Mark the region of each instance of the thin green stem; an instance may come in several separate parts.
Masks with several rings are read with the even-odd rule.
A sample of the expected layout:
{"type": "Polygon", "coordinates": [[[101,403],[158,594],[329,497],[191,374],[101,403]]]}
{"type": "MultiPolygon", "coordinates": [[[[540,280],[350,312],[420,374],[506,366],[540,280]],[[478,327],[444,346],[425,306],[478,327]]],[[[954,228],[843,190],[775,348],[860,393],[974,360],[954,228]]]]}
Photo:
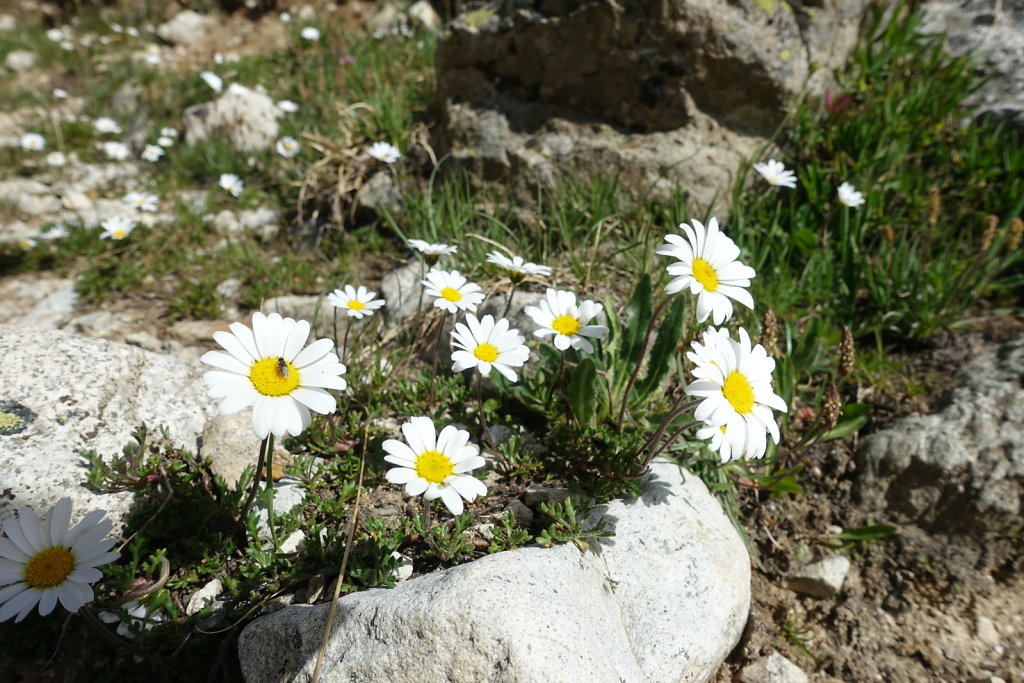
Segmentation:
{"type": "Polygon", "coordinates": [[[267,499],[268,522],[273,550],[276,554],[278,548],[278,544],[276,536],[274,506],[273,471],[273,457],[274,437],[272,433],[268,437],[266,478],[265,490],[267,499]]]}
{"type": "Polygon", "coordinates": [[[352,326],[352,317],[348,317],[347,324],[345,330],[343,341],[341,349],[342,350],[341,357],[341,362],[347,362],[347,347],[349,336],[350,331],[352,326]]]}
{"type": "Polygon", "coordinates": [[[244,526],[250,509],[258,493],[261,482],[261,475],[265,461],[268,448],[269,434],[261,443],[258,459],[250,490],[245,501],[242,506],[239,519],[244,526]]]}
{"type": "Polygon", "coordinates": [[[638,375],[648,348],[655,322],[671,297],[664,297],[653,312],[650,320],[647,326],[643,340],[637,359],[636,364],[631,374],[623,393],[615,431],[620,434],[629,402],[629,397],[638,375]]]}

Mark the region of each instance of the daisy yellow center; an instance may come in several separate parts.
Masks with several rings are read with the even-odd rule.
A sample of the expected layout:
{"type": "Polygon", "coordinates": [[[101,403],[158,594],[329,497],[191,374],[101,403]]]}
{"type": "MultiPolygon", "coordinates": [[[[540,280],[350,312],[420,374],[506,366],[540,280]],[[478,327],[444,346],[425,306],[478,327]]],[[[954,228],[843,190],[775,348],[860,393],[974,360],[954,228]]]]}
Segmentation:
{"type": "Polygon", "coordinates": [[[750,413],[755,402],[754,391],[752,386],[745,376],[737,371],[733,371],[726,377],[723,388],[723,395],[736,412],[742,414],[750,413]]]}
{"type": "Polygon", "coordinates": [[[433,450],[427,450],[418,456],[415,465],[415,470],[418,475],[429,482],[437,484],[443,483],[446,478],[454,473],[454,465],[448,456],[440,452],[433,450]]]}
{"type": "Polygon", "coordinates": [[[462,298],[462,294],[457,289],[450,287],[445,287],[440,290],[441,296],[448,301],[453,302],[459,302],[462,298]]]}
{"type": "Polygon", "coordinates": [[[480,361],[491,363],[497,360],[499,354],[497,348],[493,345],[489,343],[484,343],[477,345],[472,354],[480,361]]]}
{"type": "Polygon", "coordinates": [[[31,589],[41,590],[54,587],[63,584],[73,570],[75,565],[74,558],[69,549],[61,547],[51,547],[40,552],[30,559],[24,569],[24,579],[31,589]]]}
{"type": "Polygon", "coordinates": [[[570,337],[577,334],[581,328],[580,321],[569,315],[562,315],[555,318],[552,323],[552,328],[558,333],[565,336],[570,337]]]}
{"type": "Polygon", "coordinates": [[[692,267],[694,277],[703,287],[705,291],[712,292],[716,291],[718,287],[718,279],[715,270],[707,261],[698,258],[693,260],[692,267]]]}
{"type": "Polygon", "coordinates": [[[354,299],[348,301],[347,306],[350,310],[360,311],[365,309],[365,304],[361,301],[354,299]]]}
{"type": "Polygon", "coordinates": [[[290,394],[299,384],[299,373],[295,366],[281,358],[272,357],[262,359],[251,366],[249,376],[254,388],[263,396],[284,396],[290,394]]]}
{"type": "Polygon", "coordinates": [[[113,236],[118,239],[122,239],[122,238],[126,237],[127,233],[123,230],[116,230],[113,232],[113,236]]]}

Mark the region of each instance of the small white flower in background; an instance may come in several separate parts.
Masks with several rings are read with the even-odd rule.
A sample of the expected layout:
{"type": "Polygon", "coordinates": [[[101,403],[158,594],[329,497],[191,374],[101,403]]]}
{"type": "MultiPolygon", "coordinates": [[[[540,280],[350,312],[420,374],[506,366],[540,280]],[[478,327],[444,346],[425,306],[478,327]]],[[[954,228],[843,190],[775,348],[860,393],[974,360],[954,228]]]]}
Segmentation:
{"type": "Polygon", "coordinates": [[[425,500],[430,501],[440,498],[453,515],[460,515],[464,509],[463,499],[472,502],[476,497],[486,495],[486,486],[469,472],[485,464],[484,458],[479,455],[479,447],[469,443],[470,433],[450,425],[444,427],[438,435],[430,417],[413,417],[401,427],[408,444],[396,439],[388,439],[381,445],[386,452],[385,461],[399,466],[386,471],[385,477],[389,482],[405,486],[406,495],[423,495],[425,500]]]}
{"type": "Polygon", "coordinates": [[[66,163],[66,156],[61,152],[55,151],[46,155],[46,163],[51,166],[64,166],[66,163]]]}
{"type": "MultiPolygon", "coordinates": [[[[693,342],[687,356],[695,365],[693,372],[694,381],[685,388],[686,394],[702,399],[694,414],[696,419],[706,423],[706,427],[725,428],[720,439],[716,441],[721,458],[759,458],[765,456],[768,433],[777,445],[781,436],[771,409],[787,412],[787,407],[783,399],[775,394],[772,387],[772,374],[776,364],[760,344],[752,346],[747,332],[741,327],[738,332],[739,340],[732,339],[728,330],[710,328],[704,332],[704,343],[693,342]]],[[[715,448],[716,442],[714,438],[710,447],[715,448]]]]}
{"type": "Polygon", "coordinates": [[[120,612],[100,611],[97,615],[101,622],[109,624],[118,623],[116,633],[125,638],[132,639],[141,631],[150,630],[159,623],[163,622],[166,618],[156,608],[150,612],[150,608],[134,600],[122,604],[120,612]]]}
{"type": "Polygon", "coordinates": [[[552,271],[551,267],[537,264],[530,262],[525,262],[523,258],[519,256],[514,256],[510,258],[497,251],[494,251],[487,254],[486,261],[505,269],[513,280],[520,281],[527,275],[550,276],[552,271]]]}
{"type": "Polygon", "coordinates": [[[292,19],[290,13],[285,11],[279,14],[280,21],[283,23],[290,23],[292,19]]]}
{"type": "Polygon", "coordinates": [[[119,124],[111,118],[107,117],[101,117],[95,120],[94,125],[95,131],[101,134],[119,134],[121,131],[119,124]]]}
{"type": "Polygon", "coordinates": [[[730,318],[733,312],[731,298],[753,310],[754,303],[752,297],[746,288],[755,274],[754,270],[736,260],[740,250],[731,239],[719,230],[717,219],[712,216],[707,227],[695,219],[691,221],[694,227],[682,222],[679,227],[685,232],[686,238],[675,234],[666,235],[665,239],[667,243],[657,248],[655,253],[676,258],[679,262],[667,266],[667,272],[674,277],[665,288],[666,293],[674,294],[687,287],[697,298],[696,314],[698,322],[704,322],[710,315],[717,326],[730,318]]]}
{"type": "Polygon", "coordinates": [[[59,99],[67,99],[69,96],[69,92],[61,88],[54,88],[52,92],[53,97],[59,99]]]}
{"type": "Polygon", "coordinates": [[[845,206],[852,208],[856,208],[865,203],[864,195],[855,189],[849,182],[843,182],[838,189],[838,201],[845,206]]]}
{"type": "Polygon", "coordinates": [[[433,305],[454,314],[459,310],[473,311],[483,302],[485,295],[478,285],[469,281],[457,271],[445,271],[432,269],[421,282],[424,286],[426,294],[435,298],[433,305]]]}
{"type": "Polygon", "coordinates": [[[37,245],[37,240],[30,238],[22,238],[18,243],[21,248],[25,250],[33,249],[37,245]]]}
{"type": "Polygon", "coordinates": [[[125,32],[128,36],[133,37],[139,37],[140,33],[138,29],[134,26],[126,27],[125,32]]]}
{"type": "Polygon", "coordinates": [[[492,368],[496,370],[511,382],[517,381],[518,377],[512,367],[521,367],[529,358],[530,353],[524,342],[524,337],[504,318],[496,320],[489,314],[478,320],[474,314],[466,313],[465,324],[457,322],[452,337],[453,346],[456,350],[452,353],[453,371],[458,372],[475,367],[484,376],[489,375],[492,368]]]}
{"type": "Polygon", "coordinates": [[[298,104],[290,100],[284,99],[286,100],[281,100],[276,103],[277,108],[284,112],[289,113],[293,113],[297,112],[299,108],[298,104]]]}
{"type": "Polygon", "coordinates": [[[157,162],[165,153],[164,149],[158,145],[147,145],[140,156],[144,160],[151,162],[157,162]]]}
{"type": "Polygon", "coordinates": [[[179,137],[179,133],[178,130],[172,127],[162,127],[159,132],[160,136],[164,137],[175,138],[175,139],[179,137]]]}
{"type": "Polygon", "coordinates": [[[548,288],[544,299],[536,306],[525,307],[525,313],[541,328],[533,332],[535,336],[542,338],[554,334],[553,344],[559,351],[564,351],[571,347],[589,353],[593,352],[593,346],[587,338],[603,339],[610,329],[602,325],[587,325],[590,321],[602,312],[603,305],[586,299],[577,306],[576,296],[573,292],[566,290],[558,291],[548,288]]]}
{"type": "Polygon", "coordinates": [[[47,38],[53,42],[59,43],[65,39],[65,33],[59,28],[53,28],[48,30],[47,30],[45,34],[47,38]]]}
{"type": "Polygon", "coordinates": [[[20,138],[19,143],[22,149],[33,151],[40,151],[44,150],[46,146],[46,142],[42,135],[35,133],[25,133],[20,138]]]}
{"type": "Polygon", "coordinates": [[[236,95],[244,95],[252,92],[250,88],[239,83],[231,83],[228,88],[228,93],[236,95]]]}
{"type": "Polygon", "coordinates": [[[90,511],[74,528],[70,527],[72,507],[70,498],[61,498],[48,512],[44,524],[32,509],[19,509],[17,519],[8,519],[3,522],[4,537],[0,538],[0,586],[6,586],[0,590],[0,622],[14,618],[18,623],[38,605],[39,615],[46,616],[52,612],[58,601],[70,612],[76,612],[95,597],[91,585],[104,576],[97,568],[118,559],[119,553],[110,551],[116,540],[108,537],[112,529],[112,521],[104,519],[105,510],[90,511]]]}
{"type": "Polygon", "coordinates": [[[162,59],[160,55],[155,53],[148,53],[143,58],[146,63],[152,66],[156,66],[162,63],[162,59]]]}
{"type": "Polygon", "coordinates": [[[222,53],[216,52],[213,58],[216,65],[222,65],[225,61],[224,57],[222,53]]]}
{"type": "Polygon", "coordinates": [[[124,203],[141,211],[156,212],[159,198],[155,195],[139,192],[130,192],[122,198],[124,203]]]}
{"type": "Polygon", "coordinates": [[[348,384],[341,376],[347,371],[334,352],[334,341],[324,338],[304,347],[310,331],[310,322],[255,312],[252,319],[252,329],[240,323],[230,324],[231,332],[217,331],[213,337],[226,351],[208,351],[200,360],[218,369],[205,372],[203,379],[212,398],[221,399],[219,410],[222,415],[233,414],[251,405],[254,434],[263,440],[271,433],[279,437],[286,433],[297,436],[311,423],[310,410],[322,414],[332,414],[336,408],[336,400],[326,389],[345,390],[348,384]]]}
{"type": "Polygon", "coordinates": [[[111,239],[120,240],[129,236],[136,226],[136,222],[130,218],[123,216],[113,216],[102,221],[101,226],[105,229],[100,235],[100,239],[111,239]]]}
{"type": "Polygon", "coordinates": [[[223,83],[222,79],[211,71],[204,71],[199,74],[201,79],[216,93],[220,93],[223,87],[223,83]]]}
{"type": "Polygon", "coordinates": [[[350,285],[346,285],[341,289],[337,289],[327,296],[328,303],[337,308],[345,309],[348,316],[361,319],[365,316],[372,315],[374,311],[385,305],[385,300],[376,298],[376,292],[370,291],[364,286],[359,286],[358,289],[350,285]]]}
{"type": "Polygon", "coordinates": [[[157,139],[157,143],[160,147],[167,148],[172,147],[175,143],[174,138],[169,137],[165,136],[162,136],[157,139]]]}
{"type": "Polygon", "coordinates": [[[795,172],[791,170],[787,170],[782,162],[772,159],[766,162],[753,164],[753,167],[770,185],[791,188],[796,188],[796,179],[795,172]]]}
{"type": "Polygon", "coordinates": [[[408,239],[409,246],[420,252],[426,257],[434,257],[432,261],[436,261],[438,257],[457,253],[457,247],[441,243],[429,243],[423,240],[417,239],[408,239]]]}
{"type": "Polygon", "coordinates": [[[221,174],[219,181],[219,186],[232,194],[233,196],[238,197],[244,189],[244,183],[236,174],[221,174]]]}
{"type": "Polygon", "coordinates": [[[73,42],[69,40],[59,42],[59,47],[65,51],[72,51],[76,48],[73,42]]]}
{"type": "Polygon", "coordinates": [[[297,155],[301,149],[301,146],[295,138],[287,136],[278,140],[276,144],[276,150],[278,154],[285,158],[291,158],[297,155]]]}
{"type": "Polygon", "coordinates": [[[65,238],[69,236],[69,232],[65,226],[61,225],[54,225],[48,230],[39,234],[42,239],[50,241],[65,238]]]}
{"type": "Polygon", "coordinates": [[[109,24],[113,32],[120,34],[124,32],[124,28],[121,24],[114,22],[116,23],[109,24]]]}
{"type": "Polygon", "coordinates": [[[99,36],[98,41],[103,45],[108,45],[112,44],[113,40],[108,36],[99,36]]]}
{"type": "Polygon", "coordinates": [[[303,28],[300,32],[300,36],[305,40],[310,41],[319,41],[321,35],[319,29],[311,26],[308,26],[303,28]]]}
{"type": "Polygon", "coordinates": [[[92,46],[96,39],[93,34],[88,34],[79,38],[79,43],[84,47],[88,48],[92,46]]]}
{"type": "Polygon", "coordinates": [[[396,147],[386,142],[374,142],[368,149],[369,156],[385,163],[392,164],[396,162],[401,156],[400,150],[396,147]]]}
{"type": "Polygon", "coordinates": [[[122,142],[110,141],[102,142],[100,147],[109,159],[122,161],[128,158],[130,154],[130,150],[128,146],[122,142]]]}

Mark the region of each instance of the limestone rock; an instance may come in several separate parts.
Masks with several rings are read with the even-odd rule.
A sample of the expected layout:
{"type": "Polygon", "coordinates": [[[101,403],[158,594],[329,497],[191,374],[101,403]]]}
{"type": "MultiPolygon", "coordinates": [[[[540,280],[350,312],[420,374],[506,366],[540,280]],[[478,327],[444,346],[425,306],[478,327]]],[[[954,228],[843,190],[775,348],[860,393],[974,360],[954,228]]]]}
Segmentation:
{"type": "Polygon", "coordinates": [[[196,614],[209,605],[213,604],[216,599],[223,591],[223,586],[220,579],[215,578],[191,595],[187,603],[185,611],[187,615],[192,616],[196,614]]]}
{"type": "Polygon", "coordinates": [[[423,266],[418,262],[412,262],[387,274],[382,278],[381,287],[381,294],[386,301],[383,311],[388,321],[392,323],[397,323],[417,313],[417,306],[420,301],[420,294],[423,289],[421,282],[423,278],[423,266]]]}
{"type": "MultiPolygon", "coordinates": [[[[251,410],[247,409],[230,415],[216,414],[209,419],[203,428],[200,455],[211,460],[211,469],[213,473],[223,477],[231,488],[235,488],[245,468],[249,466],[256,467],[261,440],[254,434],[252,423],[251,410]]],[[[275,462],[280,462],[289,455],[287,450],[282,447],[279,439],[275,441],[275,462]]]]}
{"type": "Polygon", "coordinates": [[[407,9],[408,17],[416,23],[432,33],[438,33],[441,29],[443,25],[442,19],[427,0],[419,0],[407,9]]]}
{"type": "Polygon", "coordinates": [[[861,439],[857,457],[855,492],[862,503],[877,516],[891,521],[914,523],[923,528],[958,533],[985,531],[1002,532],[1019,524],[1024,493],[1024,389],[1019,380],[1024,374],[1024,336],[984,354],[968,364],[960,374],[960,383],[950,391],[946,408],[936,414],[903,418],[891,427],[861,439]]]}
{"type": "MultiPolygon", "coordinates": [[[[749,557],[725,514],[700,480],[673,463],[656,462],[640,499],[614,501],[599,509],[615,529],[616,537],[594,542],[586,555],[570,544],[548,549],[531,547],[484,557],[471,563],[405,581],[392,590],[376,589],[348,595],[341,600],[320,680],[377,682],[402,680],[467,682],[498,681],[700,681],[709,680],[742,634],[749,606],[749,557]]],[[[312,673],[329,604],[291,606],[249,624],[238,639],[242,673],[250,683],[305,679],[312,673]]]]}
{"type": "Polygon", "coordinates": [[[384,212],[394,215],[402,213],[404,207],[397,183],[392,173],[387,170],[382,170],[370,177],[359,189],[356,194],[355,201],[357,208],[362,210],[363,216],[371,219],[384,212]]]}
{"type": "Polygon", "coordinates": [[[191,10],[182,10],[167,22],[157,27],[156,31],[158,36],[172,45],[179,45],[188,46],[204,42],[211,27],[211,20],[207,17],[191,10]]]}
{"type": "Polygon", "coordinates": [[[31,69],[36,65],[37,57],[35,53],[27,50],[13,50],[6,55],[4,62],[4,66],[9,70],[15,72],[22,72],[31,69]]]}
{"type": "Polygon", "coordinates": [[[809,678],[798,666],[785,657],[777,653],[773,653],[771,655],[759,659],[745,667],[740,673],[738,679],[742,683],[809,683],[809,678]]]}
{"type": "Polygon", "coordinates": [[[0,181],[0,201],[12,204],[19,211],[25,214],[36,216],[59,211],[61,207],[60,201],[49,186],[39,181],[19,178],[13,178],[6,180],[0,181]]]}
{"type": "Polygon", "coordinates": [[[789,578],[787,584],[791,590],[820,598],[828,598],[837,595],[841,589],[851,565],[850,561],[847,557],[840,555],[821,558],[816,558],[797,567],[789,578]]]}
{"type": "Polygon", "coordinates": [[[236,85],[212,102],[193,106],[186,109],[183,114],[186,144],[194,145],[212,136],[224,135],[236,149],[247,152],[268,149],[274,144],[279,136],[278,119],[282,114],[271,97],[260,87],[254,89],[236,85]]]}

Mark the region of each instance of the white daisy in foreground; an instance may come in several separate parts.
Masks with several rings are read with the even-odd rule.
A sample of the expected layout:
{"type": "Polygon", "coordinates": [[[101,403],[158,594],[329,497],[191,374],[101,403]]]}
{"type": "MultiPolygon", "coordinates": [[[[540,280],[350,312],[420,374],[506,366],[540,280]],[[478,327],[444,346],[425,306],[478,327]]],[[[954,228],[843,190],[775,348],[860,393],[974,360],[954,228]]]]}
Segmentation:
{"type": "Polygon", "coordinates": [[[147,145],[140,156],[142,159],[154,163],[160,160],[165,153],[163,147],[158,145],[147,145]]]}
{"type": "Polygon", "coordinates": [[[386,142],[374,142],[368,149],[368,154],[373,158],[388,164],[394,164],[401,156],[401,152],[397,147],[386,142]]]}
{"type": "Polygon", "coordinates": [[[771,159],[766,162],[752,164],[754,168],[770,185],[791,188],[796,188],[796,177],[794,171],[786,169],[783,163],[773,159],[771,159]]]}
{"type": "Polygon", "coordinates": [[[122,216],[113,216],[102,221],[101,226],[105,229],[100,235],[100,239],[112,239],[119,240],[124,239],[129,236],[136,226],[136,222],[128,217],[122,216]]]}
{"type": "Polygon", "coordinates": [[[219,179],[219,186],[232,194],[233,196],[238,197],[244,189],[244,183],[236,174],[222,174],[219,179]]]}
{"type": "Polygon", "coordinates": [[[152,609],[134,600],[122,604],[120,612],[100,611],[97,616],[101,622],[109,624],[120,622],[117,627],[117,634],[125,638],[132,639],[141,631],[149,630],[166,619],[158,609],[152,609]]]}
{"type": "Polygon", "coordinates": [[[111,118],[107,117],[101,117],[95,120],[94,125],[95,131],[101,134],[119,134],[121,131],[119,124],[111,118]]]}
{"type": "Polygon", "coordinates": [[[76,612],[95,597],[91,585],[103,577],[97,567],[118,559],[119,553],[109,551],[116,541],[106,536],[112,531],[112,521],[103,519],[106,511],[96,510],[89,513],[73,528],[69,528],[72,506],[70,498],[62,498],[48,511],[45,525],[31,509],[19,509],[17,519],[8,519],[3,522],[4,537],[0,537],[0,585],[6,586],[0,590],[0,623],[16,616],[15,621],[19,622],[38,605],[39,614],[45,616],[52,612],[58,601],[70,612],[76,612]]]}
{"type": "Polygon", "coordinates": [[[149,212],[156,212],[159,198],[155,195],[139,192],[130,192],[122,198],[125,204],[136,209],[149,212]]]}
{"type": "Polygon", "coordinates": [[[37,133],[25,133],[20,137],[19,142],[20,148],[30,151],[40,151],[44,150],[46,146],[46,142],[43,136],[37,133]]]}
{"type": "Polygon", "coordinates": [[[732,459],[764,457],[767,446],[766,434],[770,433],[774,442],[779,443],[780,433],[771,409],[787,412],[786,402],[772,391],[772,378],[775,362],[760,344],[752,347],[747,331],[740,327],[738,340],[731,339],[728,329],[710,329],[704,332],[704,343],[693,342],[688,357],[696,366],[693,372],[694,381],[684,389],[687,394],[702,399],[694,414],[696,419],[705,422],[708,427],[724,428],[723,439],[728,442],[728,451],[724,451],[723,442],[719,442],[719,453],[732,459]]]}
{"type": "Polygon", "coordinates": [[[445,271],[433,269],[426,274],[426,279],[422,280],[426,294],[435,298],[433,305],[454,314],[459,310],[474,311],[483,301],[485,296],[480,287],[474,283],[470,282],[457,271],[445,271]]]}
{"type": "Polygon", "coordinates": [[[466,314],[465,324],[457,323],[452,334],[453,345],[456,349],[452,354],[454,373],[475,367],[484,376],[489,375],[492,367],[510,381],[517,382],[517,374],[512,368],[522,366],[529,358],[529,350],[524,344],[524,337],[515,329],[510,329],[510,322],[503,317],[496,322],[490,314],[479,320],[472,314],[466,314]]]}
{"type": "Polygon", "coordinates": [[[276,150],[278,154],[285,158],[291,158],[297,155],[301,149],[301,145],[294,137],[287,136],[278,140],[276,144],[276,150]]]}
{"type": "Polygon", "coordinates": [[[587,325],[590,321],[603,311],[603,305],[586,299],[577,307],[576,295],[569,290],[557,291],[548,287],[544,301],[540,301],[539,305],[525,307],[525,313],[541,328],[533,332],[535,336],[542,338],[554,334],[553,344],[559,350],[564,351],[571,347],[589,353],[593,352],[593,346],[587,338],[603,339],[610,329],[602,325],[587,325]]]}
{"type": "Polygon", "coordinates": [[[276,103],[277,108],[284,112],[289,113],[296,113],[299,109],[299,105],[293,101],[285,99],[286,100],[281,100],[276,103]]]}
{"type": "Polygon", "coordinates": [[[497,251],[494,251],[487,254],[486,261],[505,269],[513,280],[520,281],[528,275],[550,276],[552,271],[551,267],[537,264],[530,262],[525,262],[523,258],[519,256],[514,256],[510,258],[497,251]]]}
{"type": "Polygon", "coordinates": [[[843,182],[839,187],[837,192],[839,202],[845,206],[852,208],[856,208],[865,203],[864,195],[855,189],[849,182],[843,182]]]}
{"type": "Polygon", "coordinates": [[[441,255],[451,255],[457,253],[457,247],[455,246],[442,243],[429,243],[423,240],[415,239],[408,239],[409,246],[423,254],[426,259],[429,263],[434,263],[441,255]]]}
{"type": "Polygon", "coordinates": [[[130,154],[130,150],[128,146],[122,142],[112,141],[108,141],[103,143],[99,146],[109,159],[114,160],[122,161],[128,158],[130,154]]]}
{"type": "Polygon", "coordinates": [[[326,389],[345,390],[348,384],[341,376],[347,371],[334,351],[334,342],[329,339],[319,339],[303,348],[310,331],[310,322],[281,317],[277,312],[266,315],[257,311],[253,316],[253,329],[237,322],[230,325],[231,332],[217,331],[213,337],[227,351],[209,351],[201,357],[202,361],[219,369],[204,373],[203,380],[213,398],[222,399],[219,408],[220,414],[232,414],[253,405],[253,428],[257,437],[264,439],[271,433],[279,437],[286,433],[296,436],[309,426],[311,418],[310,410],[322,414],[334,413],[337,401],[326,389]]]}
{"type": "Polygon", "coordinates": [[[66,156],[61,152],[55,151],[46,155],[46,162],[48,165],[57,167],[66,165],[66,156]]]}
{"type": "Polygon", "coordinates": [[[202,71],[199,75],[202,80],[216,93],[220,93],[223,87],[223,80],[213,72],[209,71],[202,71]]]}
{"type": "Polygon", "coordinates": [[[382,446],[386,452],[385,461],[399,466],[388,471],[385,476],[390,483],[404,484],[406,495],[422,495],[427,502],[439,498],[454,516],[464,511],[463,498],[470,502],[487,493],[486,486],[469,472],[485,464],[477,446],[469,443],[470,433],[450,425],[444,427],[438,435],[430,417],[415,417],[401,427],[408,444],[396,439],[387,439],[382,446]]]}
{"type": "Polygon", "coordinates": [[[359,286],[358,289],[350,285],[346,285],[341,289],[337,289],[327,296],[328,303],[337,308],[345,309],[349,317],[361,319],[365,316],[372,315],[374,311],[385,305],[385,300],[376,298],[376,292],[370,291],[364,286],[359,286]]]}
{"type": "Polygon", "coordinates": [[[680,262],[667,266],[667,272],[674,277],[664,289],[671,295],[688,287],[691,293],[697,296],[696,314],[698,322],[703,322],[711,315],[715,325],[720,325],[734,313],[731,298],[753,310],[754,303],[752,297],[746,289],[755,275],[755,270],[735,260],[741,251],[731,239],[719,230],[717,219],[712,216],[707,227],[695,219],[691,221],[694,227],[682,222],[679,227],[685,232],[686,238],[675,234],[666,235],[665,239],[667,243],[657,248],[655,253],[676,258],[680,262]]]}
{"type": "Polygon", "coordinates": [[[321,36],[319,29],[311,26],[308,26],[303,28],[300,32],[300,37],[305,40],[310,41],[319,41],[321,36]]]}

